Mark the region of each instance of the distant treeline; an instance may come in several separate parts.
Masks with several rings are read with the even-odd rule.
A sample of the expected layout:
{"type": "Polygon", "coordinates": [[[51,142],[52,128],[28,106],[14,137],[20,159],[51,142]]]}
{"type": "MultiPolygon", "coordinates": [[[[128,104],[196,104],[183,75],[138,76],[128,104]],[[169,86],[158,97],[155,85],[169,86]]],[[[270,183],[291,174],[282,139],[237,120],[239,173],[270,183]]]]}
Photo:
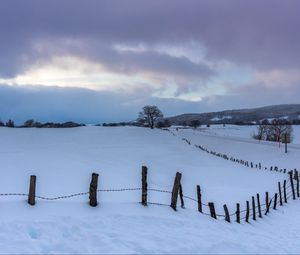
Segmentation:
{"type": "MultiPolygon", "coordinates": [[[[200,120],[194,119],[196,120],[186,121],[179,121],[178,124],[180,126],[187,126],[194,127],[196,122],[199,126],[206,125],[206,126],[213,125],[220,125],[224,124],[233,125],[248,126],[255,125],[259,125],[263,123],[268,125],[272,125],[272,122],[273,118],[270,122],[268,119],[265,119],[261,121],[237,121],[227,120],[225,119],[221,121],[211,122],[201,122],[200,120]]],[[[273,120],[281,120],[290,125],[300,125],[300,119],[289,120],[283,119],[276,119],[276,118],[273,120]]]]}
{"type": "MultiPolygon", "coordinates": [[[[96,126],[110,127],[127,126],[145,127],[149,127],[147,123],[140,121],[136,120],[138,121],[122,122],[118,122],[98,124],[96,126]]],[[[160,120],[155,123],[155,127],[158,128],[166,128],[171,126],[170,122],[167,120],[161,119],[163,120],[160,120]]]]}
{"type": "Polygon", "coordinates": [[[62,123],[58,123],[50,122],[43,123],[32,120],[29,120],[25,121],[23,125],[15,125],[14,121],[13,120],[9,120],[5,123],[1,121],[0,122],[0,127],[19,128],[71,128],[76,127],[85,126],[85,124],[81,124],[70,121],[62,123]]]}
{"type": "MultiPolygon", "coordinates": [[[[43,123],[31,119],[26,121],[21,125],[15,125],[14,120],[9,120],[5,123],[0,120],[0,127],[21,128],[69,128],[85,126],[85,124],[79,123],[74,122],[70,121],[62,123],[49,122],[43,123]]],[[[129,126],[144,127],[148,127],[147,123],[136,120],[137,121],[121,122],[113,122],[109,123],[97,124],[94,126],[112,127],[129,126]]],[[[254,125],[272,125],[272,121],[265,119],[265,120],[254,122],[238,121],[234,123],[227,123],[225,120],[224,123],[217,123],[220,124],[229,124],[245,126],[254,125]]],[[[190,127],[195,128],[203,126],[210,127],[211,123],[202,123],[198,120],[192,120],[190,121],[182,121],[178,123],[179,126],[190,127]]],[[[161,119],[155,122],[155,128],[167,128],[171,126],[171,124],[168,119],[161,119]]],[[[282,122],[287,125],[300,125],[300,120],[290,120],[292,121],[281,119],[281,123],[282,122]]]]}

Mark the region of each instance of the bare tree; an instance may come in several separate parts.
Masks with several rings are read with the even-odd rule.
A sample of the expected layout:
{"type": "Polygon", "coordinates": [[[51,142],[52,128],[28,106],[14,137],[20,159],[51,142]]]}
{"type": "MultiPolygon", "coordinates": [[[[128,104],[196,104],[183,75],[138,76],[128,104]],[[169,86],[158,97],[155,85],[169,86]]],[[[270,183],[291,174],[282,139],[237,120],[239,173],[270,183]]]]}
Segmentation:
{"type": "Polygon", "coordinates": [[[274,119],[271,123],[269,132],[269,136],[271,141],[278,141],[290,143],[292,140],[292,132],[293,130],[291,125],[288,121],[284,120],[278,120],[274,119]],[[286,137],[286,141],[285,139],[286,137]]]}
{"type": "Polygon", "coordinates": [[[143,107],[143,112],[142,110],[139,114],[139,121],[140,121],[147,124],[152,130],[154,127],[155,122],[158,118],[162,118],[163,116],[163,115],[160,109],[156,106],[153,106],[147,105],[143,107]]]}
{"type": "Polygon", "coordinates": [[[293,137],[292,135],[293,129],[291,125],[288,121],[284,120],[279,120],[275,119],[270,123],[265,121],[261,123],[258,127],[257,132],[252,137],[258,140],[275,141],[280,142],[278,141],[285,143],[285,142],[289,143],[291,142],[293,137]]]}
{"type": "Polygon", "coordinates": [[[26,121],[25,121],[23,126],[26,127],[33,127],[35,123],[33,119],[31,119],[26,121]]]}
{"type": "Polygon", "coordinates": [[[190,123],[190,126],[196,129],[197,128],[200,126],[201,126],[201,124],[199,120],[195,119],[196,120],[192,120],[190,123]]]}
{"type": "Polygon", "coordinates": [[[6,121],[6,127],[14,128],[15,127],[14,123],[15,122],[10,119],[7,123],[6,121]]]}

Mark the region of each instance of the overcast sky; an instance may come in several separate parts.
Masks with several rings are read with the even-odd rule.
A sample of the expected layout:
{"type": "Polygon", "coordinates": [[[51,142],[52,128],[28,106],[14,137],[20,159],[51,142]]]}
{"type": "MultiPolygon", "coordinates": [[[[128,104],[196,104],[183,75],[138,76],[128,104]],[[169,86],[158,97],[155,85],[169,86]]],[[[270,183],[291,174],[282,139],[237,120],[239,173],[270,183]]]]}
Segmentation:
{"type": "Polygon", "coordinates": [[[31,118],[42,121],[58,121],[71,120],[94,123],[108,121],[119,121],[135,119],[141,107],[146,104],[157,104],[167,116],[189,112],[200,112],[252,107],[286,103],[299,103],[300,87],[300,1],[253,0],[249,1],[217,0],[163,0],[129,0],[109,1],[74,0],[70,1],[58,0],[1,0],[0,5],[0,120],[11,118],[21,121],[31,118]]]}

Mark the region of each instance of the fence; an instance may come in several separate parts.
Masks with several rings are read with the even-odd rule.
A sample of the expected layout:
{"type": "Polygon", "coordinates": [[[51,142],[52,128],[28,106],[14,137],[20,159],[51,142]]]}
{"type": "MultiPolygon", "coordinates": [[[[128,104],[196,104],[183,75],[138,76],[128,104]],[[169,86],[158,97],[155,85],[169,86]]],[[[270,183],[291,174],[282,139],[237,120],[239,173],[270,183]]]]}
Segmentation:
{"type": "MultiPolygon", "coordinates": [[[[195,147],[207,153],[223,159],[225,160],[229,160],[238,164],[240,164],[246,167],[251,168],[260,169],[278,172],[285,174],[286,174],[289,172],[286,168],[282,169],[280,169],[276,166],[272,166],[268,167],[264,166],[259,162],[260,163],[254,163],[250,161],[242,159],[239,159],[232,156],[228,156],[227,154],[218,152],[211,150],[208,149],[201,145],[194,144],[195,147]]],[[[180,138],[189,145],[192,145],[191,141],[186,138],[180,138]]],[[[174,132],[169,129],[164,129],[164,130],[169,132],[173,135],[177,137],[178,137],[174,132]]],[[[296,170],[297,171],[296,167],[294,170],[296,170]]],[[[294,171],[293,170],[289,170],[292,171],[294,171]]]]}
{"type": "Polygon", "coordinates": [[[295,200],[300,197],[299,182],[299,174],[297,170],[289,172],[289,180],[284,180],[283,184],[278,181],[278,190],[270,199],[269,192],[265,192],[264,203],[261,203],[261,196],[258,192],[256,196],[252,196],[252,201],[245,201],[245,209],[241,210],[242,207],[240,203],[236,203],[236,212],[230,213],[226,204],[223,205],[223,213],[217,213],[214,202],[203,203],[202,198],[202,192],[199,184],[195,188],[196,194],[197,194],[196,198],[184,195],[183,188],[181,182],[182,174],[177,171],[174,181],[172,191],[149,188],[147,179],[148,173],[148,168],[143,165],[141,173],[141,187],[135,188],[109,189],[98,189],[98,174],[93,172],[88,192],[79,193],[55,197],[46,197],[36,195],[36,187],[37,179],[35,175],[30,176],[29,190],[29,194],[21,193],[8,193],[0,194],[0,196],[24,196],[28,197],[28,203],[32,206],[36,205],[36,199],[45,200],[52,200],[66,199],[78,196],[84,196],[89,195],[89,205],[95,208],[98,204],[97,195],[100,192],[113,192],[136,191],[141,192],[141,199],[139,203],[144,206],[148,206],[149,204],[165,206],[170,206],[175,212],[177,209],[178,197],[180,200],[180,204],[181,208],[185,209],[185,199],[195,202],[195,210],[202,214],[210,216],[215,219],[221,218],[228,222],[235,222],[240,223],[243,221],[248,222],[252,219],[254,221],[268,214],[272,209],[276,210],[278,206],[282,206],[292,199],[295,200]],[[170,204],[165,204],[148,200],[148,192],[155,192],[166,193],[170,195],[170,204]]]}

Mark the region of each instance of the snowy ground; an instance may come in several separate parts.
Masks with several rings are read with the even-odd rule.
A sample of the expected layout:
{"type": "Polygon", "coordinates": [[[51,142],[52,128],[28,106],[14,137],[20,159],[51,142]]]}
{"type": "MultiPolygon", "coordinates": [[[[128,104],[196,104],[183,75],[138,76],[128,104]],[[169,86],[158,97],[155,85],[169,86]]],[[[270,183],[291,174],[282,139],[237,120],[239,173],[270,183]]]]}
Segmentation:
{"type": "Polygon", "coordinates": [[[283,144],[279,145],[278,143],[274,142],[258,141],[252,138],[251,134],[256,131],[256,126],[243,126],[227,125],[224,127],[221,125],[213,125],[209,128],[205,127],[196,130],[188,129],[180,129],[177,133],[178,136],[186,138],[190,140],[195,144],[202,145],[208,149],[227,154],[229,156],[250,161],[257,163],[261,162],[265,166],[269,168],[271,166],[291,170],[296,168],[299,169],[300,141],[300,126],[294,126],[294,140],[292,144],[288,145],[288,155],[285,154],[285,149],[283,144]]]}
{"type": "MultiPolygon", "coordinates": [[[[211,125],[208,129],[206,126],[202,126],[199,130],[205,133],[214,135],[218,135],[226,137],[239,138],[244,138],[251,139],[252,134],[256,132],[257,132],[257,126],[253,125],[254,126],[246,126],[230,125],[226,125],[225,127],[222,125],[211,125]]],[[[293,128],[293,144],[300,144],[300,125],[294,125],[293,128]]]]}
{"type": "MultiPolygon", "coordinates": [[[[244,209],[246,200],[257,193],[268,191],[272,194],[277,191],[277,181],[281,181],[288,176],[280,173],[247,168],[202,152],[198,149],[183,142],[179,137],[188,137],[194,143],[199,143],[221,152],[229,151],[233,154],[260,160],[265,165],[271,164],[275,161],[285,166],[295,168],[299,164],[297,144],[286,154],[274,146],[241,141],[228,137],[224,140],[224,135],[198,131],[182,130],[175,136],[166,131],[127,127],[121,128],[84,127],[71,129],[16,129],[0,128],[1,145],[0,152],[1,177],[0,182],[0,193],[27,193],[30,174],[37,174],[37,195],[50,197],[87,191],[92,171],[99,172],[99,189],[140,188],[140,170],[142,165],[147,165],[149,169],[149,186],[156,189],[171,190],[176,170],[183,173],[182,183],[184,194],[196,198],[195,189],[197,184],[201,185],[204,203],[215,201],[217,213],[223,213],[222,207],[225,202],[229,207],[230,213],[234,213],[235,203],[239,202],[244,209]]],[[[222,217],[216,220],[196,212],[197,204],[186,199],[186,209],[180,209],[176,212],[167,206],[150,205],[145,208],[140,205],[140,191],[128,191],[124,192],[99,192],[99,206],[93,209],[87,205],[88,195],[80,196],[65,200],[50,201],[38,200],[34,208],[26,204],[26,197],[0,196],[0,253],[7,253],[243,253],[299,253],[299,228],[300,212],[299,201],[292,201],[265,217],[249,224],[226,223],[222,217]]],[[[170,202],[170,194],[150,192],[149,197],[150,201],[166,204],[170,202]]]]}

